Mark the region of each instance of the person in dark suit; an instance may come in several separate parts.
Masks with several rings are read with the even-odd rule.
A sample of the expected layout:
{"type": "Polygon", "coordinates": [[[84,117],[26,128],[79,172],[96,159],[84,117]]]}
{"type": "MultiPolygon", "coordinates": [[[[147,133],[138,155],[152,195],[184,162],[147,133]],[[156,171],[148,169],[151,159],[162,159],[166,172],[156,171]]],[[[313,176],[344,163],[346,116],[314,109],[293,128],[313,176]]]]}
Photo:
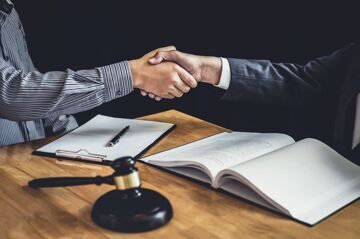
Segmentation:
{"type": "MultiPolygon", "coordinates": [[[[225,90],[222,99],[227,100],[233,100],[264,104],[270,104],[301,108],[303,109],[316,106],[320,115],[314,116],[314,122],[319,122],[317,126],[324,135],[323,140],[339,152],[354,159],[359,156],[360,144],[360,45],[351,44],[329,55],[314,59],[303,65],[288,63],[275,63],[268,60],[226,59],[217,57],[192,55],[175,50],[171,51],[161,51],[153,58],[148,61],[152,64],[158,64],[164,61],[171,61],[180,65],[194,76],[197,81],[211,84],[225,90]]],[[[154,93],[142,91],[142,95],[160,99],[154,93]]]]}

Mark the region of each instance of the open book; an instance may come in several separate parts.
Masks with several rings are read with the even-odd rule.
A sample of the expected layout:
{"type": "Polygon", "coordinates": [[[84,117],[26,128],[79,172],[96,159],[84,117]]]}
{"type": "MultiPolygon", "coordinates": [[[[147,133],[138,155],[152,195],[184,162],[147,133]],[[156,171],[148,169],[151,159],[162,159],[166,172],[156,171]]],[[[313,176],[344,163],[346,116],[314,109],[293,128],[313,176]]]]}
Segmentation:
{"type": "Polygon", "coordinates": [[[360,167],[347,160],[322,142],[312,139],[306,139],[296,142],[290,137],[282,134],[247,133],[233,132],[231,133],[223,133],[141,159],[147,163],[162,167],[175,172],[209,184],[215,188],[219,188],[262,206],[286,215],[309,225],[313,225],[360,197],[360,167]]]}

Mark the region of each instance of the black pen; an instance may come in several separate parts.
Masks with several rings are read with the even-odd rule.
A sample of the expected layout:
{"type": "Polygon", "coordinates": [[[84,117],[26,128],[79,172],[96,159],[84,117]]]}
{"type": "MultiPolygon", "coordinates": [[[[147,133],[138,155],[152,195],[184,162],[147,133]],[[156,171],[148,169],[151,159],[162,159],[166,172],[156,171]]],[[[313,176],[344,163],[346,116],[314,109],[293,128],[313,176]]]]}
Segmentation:
{"type": "Polygon", "coordinates": [[[114,146],[118,143],[122,135],[123,135],[127,132],[130,127],[129,125],[127,126],[120,131],[114,138],[110,141],[109,146],[113,147],[114,146]]]}

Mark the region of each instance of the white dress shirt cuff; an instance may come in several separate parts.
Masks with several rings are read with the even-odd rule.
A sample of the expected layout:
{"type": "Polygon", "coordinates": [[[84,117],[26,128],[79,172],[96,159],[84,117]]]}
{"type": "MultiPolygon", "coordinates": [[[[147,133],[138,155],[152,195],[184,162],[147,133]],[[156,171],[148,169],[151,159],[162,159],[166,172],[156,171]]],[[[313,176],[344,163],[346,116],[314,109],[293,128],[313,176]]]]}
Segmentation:
{"type": "Polygon", "coordinates": [[[224,58],[220,58],[222,62],[222,70],[220,79],[219,84],[215,85],[215,86],[225,90],[227,90],[229,87],[231,79],[231,75],[230,66],[228,60],[224,58]]]}
{"type": "Polygon", "coordinates": [[[353,137],[353,141],[352,150],[360,144],[360,94],[358,94],[356,102],[355,120],[354,127],[353,137]]]}

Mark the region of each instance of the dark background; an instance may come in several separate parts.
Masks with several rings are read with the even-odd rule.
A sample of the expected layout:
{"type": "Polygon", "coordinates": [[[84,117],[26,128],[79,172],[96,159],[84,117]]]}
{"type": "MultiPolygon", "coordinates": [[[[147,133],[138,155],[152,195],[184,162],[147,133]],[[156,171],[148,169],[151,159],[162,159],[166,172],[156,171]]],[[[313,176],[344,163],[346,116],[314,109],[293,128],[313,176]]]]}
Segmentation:
{"type": "MultiPolygon", "coordinates": [[[[127,59],[139,58],[144,54],[160,46],[174,45],[181,50],[190,53],[228,57],[268,59],[279,62],[305,63],[309,59],[327,54],[352,42],[358,42],[360,38],[360,26],[359,11],[355,4],[345,2],[341,4],[328,1],[260,1],[254,0],[240,1],[145,1],[99,0],[95,1],[85,0],[59,0],[55,1],[41,0],[14,0],[15,6],[23,22],[31,56],[37,68],[41,71],[72,69],[87,69],[127,59]]],[[[202,85],[182,98],[171,101],[165,100],[158,102],[140,96],[138,91],[93,110],[76,116],[83,122],[95,113],[109,114],[124,117],[135,117],[174,108],[235,130],[286,132],[297,138],[317,136],[314,130],[314,112],[322,109],[292,109],[275,106],[254,105],[238,102],[220,101],[221,90],[206,85],[202,85]]]]}

